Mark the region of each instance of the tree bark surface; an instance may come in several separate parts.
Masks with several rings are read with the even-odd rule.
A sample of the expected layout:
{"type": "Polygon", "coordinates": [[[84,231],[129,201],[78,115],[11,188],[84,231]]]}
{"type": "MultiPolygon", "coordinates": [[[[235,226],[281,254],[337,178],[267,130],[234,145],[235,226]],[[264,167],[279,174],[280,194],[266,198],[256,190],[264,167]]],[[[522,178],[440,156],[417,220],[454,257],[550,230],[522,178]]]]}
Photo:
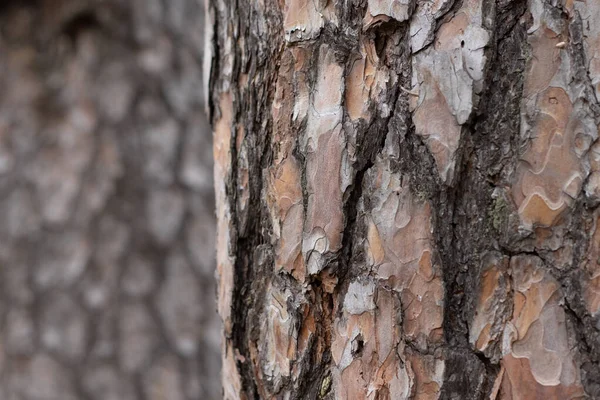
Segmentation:
{"type": "Polygon", "coordinates": [[[219,398],[219,328],[214,299],[214,222],[210,130],[204,116],[202,92],[203,4],[190,0],[170,1],[66,0],[4,1],[0,1],[0,394],[1,400],[183,400],[219,398]]]}
{"type": "Polygon", "coordinates": [[[597,141],[600,118],[600,3],[593,1],[497,0],[452,0],[246,1],[210,0],[208,17],[210,62],[209,104],[214,136],[219,311],[224,323],[223,382],[225,399],[563,399],[600,398],[600,145],[597,141]]]}

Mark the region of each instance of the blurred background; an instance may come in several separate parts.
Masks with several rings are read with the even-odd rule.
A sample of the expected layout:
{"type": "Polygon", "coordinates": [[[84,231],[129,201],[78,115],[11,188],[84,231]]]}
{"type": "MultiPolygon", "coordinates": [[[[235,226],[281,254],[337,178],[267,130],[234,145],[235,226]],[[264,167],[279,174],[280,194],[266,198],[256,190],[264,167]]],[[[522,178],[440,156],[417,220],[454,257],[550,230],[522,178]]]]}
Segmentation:
{"type": "Polygon", "coordinates": [[[220,325],[215,312],[212,147],[202,96],[202,55],[204,28],[204,3],[200,0],[0,0],[0,399],[15,400],[128,399],[216,399],[220,397],[220,325]]]}

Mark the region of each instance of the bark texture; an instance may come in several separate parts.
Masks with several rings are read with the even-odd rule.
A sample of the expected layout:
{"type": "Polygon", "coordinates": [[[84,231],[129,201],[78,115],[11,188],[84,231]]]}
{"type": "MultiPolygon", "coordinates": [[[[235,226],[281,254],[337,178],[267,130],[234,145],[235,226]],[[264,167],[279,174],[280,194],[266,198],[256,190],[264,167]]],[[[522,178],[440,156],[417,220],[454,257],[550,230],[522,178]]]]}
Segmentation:
{"type": "Polygon", "coordinates": [[[600,3],[590,0],[454,0],[244,1],[212,0],[209,9],[209,48],[213,53],[209,85],[211,120],[214,131],[215,175],[218,223],[217,252],[219,311],[224,322],[223,385],[226,399],[280,398],[285,399],[563,399],[600,398],[600,208],[600,145],[597,141],[600,118],[600,3]]]}
{"type": "Polygon", "coordinates": [[[15,400],[119,399],[182,400],[219,398],[219,331],[214,300],[214,223],[210,131],[203,113],[201,68],[204,5],[193,0],[167,1],[133,1],[41,0],[0,2],[0,392],[0,399],[15,400]]]}

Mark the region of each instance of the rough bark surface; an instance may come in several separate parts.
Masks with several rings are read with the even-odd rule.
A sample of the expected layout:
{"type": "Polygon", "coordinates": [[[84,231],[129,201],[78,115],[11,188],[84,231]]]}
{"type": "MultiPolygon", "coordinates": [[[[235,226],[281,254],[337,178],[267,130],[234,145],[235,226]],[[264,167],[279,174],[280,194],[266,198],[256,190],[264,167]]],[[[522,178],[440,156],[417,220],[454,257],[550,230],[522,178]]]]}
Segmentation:
{"type": "Polygon", "coordinates": [[[597,141],[600,118],[600,3],[590,0],[455,0],[245,1],[211,0],[209,10],[209,49],[213,52],[209,89],[214,141],[218,229],[219,310],[224,323],[223,384],[226,399],[282,398],[287,399],[557,399],[600,398],[600,209],[600,145],[597,141]]]}
{"type": "Polygon", "coordinates": [[[134,1],[40,0],[36,1],[0,1],[0,321],[0,400],[117,399],[182,400],[219,398],[219,326],[214,303],[214,221],[210,132],[203,112],[201,68],[204,5],[193,0],[167,1],[134,1]]]}

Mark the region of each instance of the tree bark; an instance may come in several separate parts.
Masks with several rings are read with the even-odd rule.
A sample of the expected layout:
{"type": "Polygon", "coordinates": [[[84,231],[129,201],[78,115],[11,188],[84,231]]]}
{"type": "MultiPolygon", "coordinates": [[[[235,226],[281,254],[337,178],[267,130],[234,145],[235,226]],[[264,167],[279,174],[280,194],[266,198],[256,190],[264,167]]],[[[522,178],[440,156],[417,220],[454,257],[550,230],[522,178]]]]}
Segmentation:
{"type": "Polygon", "coordinates": [[[72,0],[0,1],[0,313],[0,400],[134,400],[219,399],[219,328],[214,299],[214,222],[210,130],[203,112],[202,84],[203,6],[194,0],[166,1],[72,0]]]}
{"type": "Polygon", "coordinates": [[[594,1],[497,0],[429,1],[366,0],[315,2],[304,0],[270,1],[211,0],[209,8],[209,48],[213,53],[208,91],[214,142],[217,213],[217,255],[219,311],[224,323],[223,382],[225,399],[277,398],[286,399],[567,399],[600,397],[600,146],[597,142],[600,119],[600,6],[594,1]]]}

